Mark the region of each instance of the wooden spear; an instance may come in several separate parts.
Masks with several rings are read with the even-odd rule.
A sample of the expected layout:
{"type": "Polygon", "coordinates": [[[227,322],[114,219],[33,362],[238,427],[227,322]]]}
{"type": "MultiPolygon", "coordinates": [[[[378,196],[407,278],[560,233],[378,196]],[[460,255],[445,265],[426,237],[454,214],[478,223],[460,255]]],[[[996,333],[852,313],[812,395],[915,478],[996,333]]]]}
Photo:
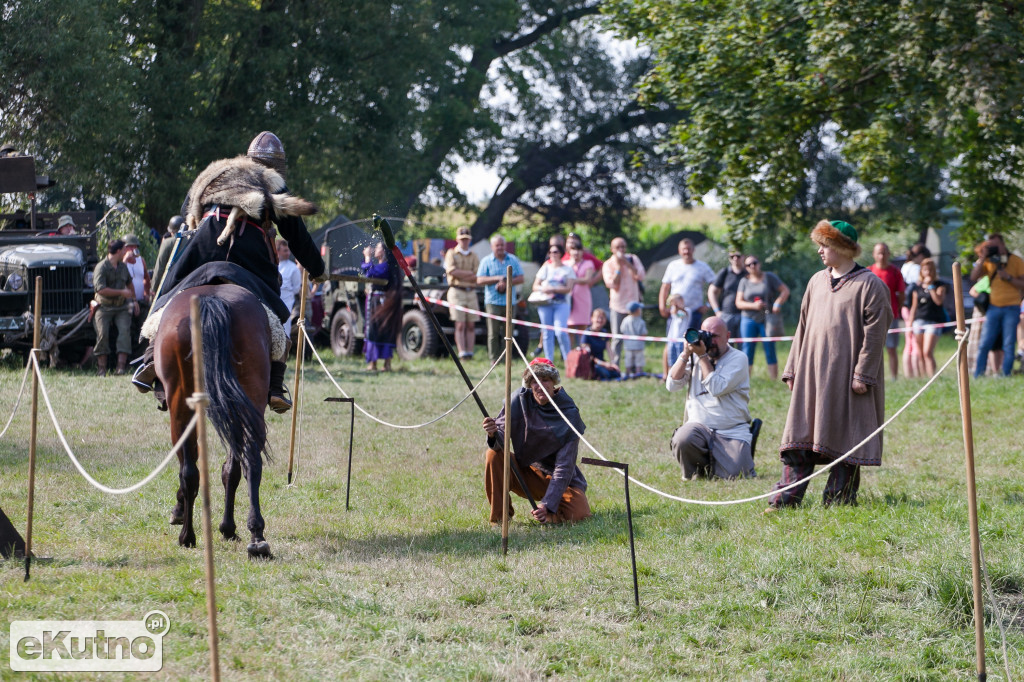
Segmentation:
{"type": "Polygon", "coordinates": [[[197,416],[196,435],[198,450],[198,464],[200,476],[200,495],[201,499],[205,565],[206,603],[208,615],[211,679],[215,682],[220,681],[219,658],[219,643],[217,626],[212,524],[208,474],[209,470],[206,431],[206,409],[209,399],[205,392],[205,376],[203,364],[203,351],[199,296],[192,296],[190,302],[194,382],[194,392],[190,403],[197,416]]]}
{"type": "MultiPolygon", "coordinates": [[[[978,680],[986,680],[983,594],[981,585],[980,540],[978,521],[970,390],[970,375],[965,344],[958,347],[959,394],[963,428],[971,553],[971,563],[976,645],[976,661],[978,680]]],[[[954,261],[952,268],[957,329],[961,338],[966,332],[961,265],[954,261]]],[[[1004,352],[1013,352],[1010,348],[1004,352]]]]}
{"type": "MultiPolygon", "coordinates": [[[[509,284],[506,288],[505,361],[505,423],[503,449],[503,484],[502,488],[503,502],[502,529],[502,554],[507,556],[508,542],[509,518],[510,501],[509,497],[510,483],[511,457],[509,418],[511,395],[512,367],[512,299],[513,287],[509,284]]],[[[511,266],[507,266],[506,282],[512,282],[513,270],[511,266]]]]}
{"type": "Polygon", "coordinates": [[[31,412],[30,423],[29,460],[29,472],[27,518],[25,554],[25,581],[30,580],[30,569],[32,553],[32,539],[34,504],[35,472],[38,419],[38,356],[41,340],[42,302],[42,276],[37,276],[35,280],[35,292],[33,314],[33,345],[29,360],[30,364],[35,363],[32,374],[31,412]]]}
{"type": "Polygon", "coordinates": [[[295,438],[298,415],[300,407],[299,394],[299,386],[304,354],[304,328],[307,292],[309,288],[308,283],[308,272],[303,268],[302,275],[299,315],[300,324],[298,329],[295,372],[292,395],[293,404],[289,446],[289,460],[287,478],[288,485],[292,482],[295,448],[295,438]]]}

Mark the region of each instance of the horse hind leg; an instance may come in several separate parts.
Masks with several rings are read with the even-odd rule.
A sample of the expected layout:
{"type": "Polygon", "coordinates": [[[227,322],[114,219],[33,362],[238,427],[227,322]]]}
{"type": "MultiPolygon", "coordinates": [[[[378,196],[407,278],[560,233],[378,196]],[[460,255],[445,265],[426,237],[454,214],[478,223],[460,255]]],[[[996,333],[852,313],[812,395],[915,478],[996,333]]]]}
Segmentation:
{"type": "Polygon", "coordinates": [[[264,533],[265,523],[260,510],[259,491],[262,474],[262,458],[256,457],[249,463],[246,474],[250,503],[250,508],[247,526],[251,534],[251,543],[246,547],[250,558],[273,559],[269,543],[265,540],[264,533]]]}
{"type": "Polygon", "coordinates": [[[189,447],[184,456],[179,476],[182,495],[180,502],[183,508],[182,530],[179,535],[179,545],[193,549],[196,545],[196,537],[193,524],[195,501],[198,495],[200,474],[197,464],[197,457],[193,448],[189,447]]]}
{"type": "Polygon", "coordinates": [[[223,520],[218,528],[225,539],[237,541],[236,525],[234,515],[235,498],[238,486],[241,479],[241,467],[234,457],[229,456],[222,467],[221,477],[225,492],[225,504],[223,520]]]}

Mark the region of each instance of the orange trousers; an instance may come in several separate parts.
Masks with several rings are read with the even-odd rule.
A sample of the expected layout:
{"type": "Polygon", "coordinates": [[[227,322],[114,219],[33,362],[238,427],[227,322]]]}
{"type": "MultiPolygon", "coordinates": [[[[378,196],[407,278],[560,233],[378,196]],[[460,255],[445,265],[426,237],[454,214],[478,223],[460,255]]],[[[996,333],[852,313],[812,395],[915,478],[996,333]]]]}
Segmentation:
{"type": "MultiPolygon", "coordinates": [[[[485,488],[490,508],[490,523],[502,523],[503,501],[501,497],[504,483],[504,452],[488,449],[485,454],[485,488]]],[[[554,514],[549,513],[548,520],[552,523],[559,523],[567,521],[580,521],[591,516],[590,506],[584,491],[571,487],[567,487],[554,514]]],[[[531,466],[521,470],[524,480],[538,505],[546,493],[551,480],[550,476],[531,466]]],[[[510,491],[524,498],[526,496],[513,473],[510,483],[510,491]]],[[[510,518],[514,513],[510,502],[510,518]]]]}

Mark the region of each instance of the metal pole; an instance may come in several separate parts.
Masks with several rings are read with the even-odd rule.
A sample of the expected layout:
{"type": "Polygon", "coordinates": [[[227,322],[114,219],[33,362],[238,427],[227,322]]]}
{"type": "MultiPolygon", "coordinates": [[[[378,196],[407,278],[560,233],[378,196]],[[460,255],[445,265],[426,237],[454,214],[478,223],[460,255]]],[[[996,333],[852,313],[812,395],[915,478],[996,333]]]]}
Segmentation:
{"type": "MultiPolygon", "coordinates": [[[[509,418],[511,395],[512,365],[512,299],[513,287],[509,283],[506,287],[505,361],[505,423],[503,449],[503,484],[502,488],[503,502],[502,529],[502,554],[507,556],[510,500],[509,495],[510,484],[511,452],[509,418]]],[[[508,265],[506,273],[506,282],[511,282],[512,276],[512,267],[508,265]]]]}
{"type": "Polygon", "coordinates": [[[197,416],[196,431],[198,450],[198,462],[200,477],[200,494],[202,506],[202,520],[204,540],[206,603],[208,618],[211,678],[215,682],[219,682],[220,677],[219,662],[219,645],[216,615],[215,581],[211,511],[209,488],[209,470],[206,433],[206,409],[209,399],[205,392],[205,377],[203,363],[203,352],[199,296],[192,296],[190,303],[194,382],[194,392],[192,398],[192,406],[197,416]]]}
{"type": "Polygon", "coordinates": [[[324,402],[346,402],[350,404],[350,431],[346,488],[346,503],[345,510],[349,511],[349,499],[351,478],[353,451],[354,429],[354,398],[350,397],[327,397],[324,402]]]}
{"type": "MultiPolygon", "coordinates": [[[[970,375],[966,350],[966,346],[960,345],[958,349],[959,393],[964,443],[971,554],[972,583],[976,642],[976,662],[978,679],[982,681],[986,679],[983,595],[981,584],[980,541],[978,519],[970,391],[970,375]]],[[[961,338],[966,331],[962,286],[962,273],[960,263],[954,262],[952,266],[957,329],[961,338]]],[[[1013,352],[1010,348],[1003,352],[1013,352]]]]}
{"type": "MultiPolygon", "coordinates": [[[[484,417],[489,417],[488,413],[463,366],[457,352],[453,349],[436,317],[411,272],[395,242],[389,223],[375,213],[374,218],[374,227],[380,230],[386,246],[390,249],[399,265],[404,272],[410,285],[422,303],[422,307],[435,329],[449,355],[455,363],[461,375],[472,394],[479,409],[484,417]]],[[[524,491],[532,509],[537,510],[537,505],[522,476],[517,463],[510,469],[524,491]]]]}
{"type": "Polygon", "coordinates": [[[34,504],[35,472],[38,419],[38,374],[40,370],[38,362],[38,356],[41,339],[42,305],[42,276],[37,276],[35,280],[35,290],[33,316],[33,345],[29,359],[30,366],[34,364],[32,371],[33,377],[31,399],[28,498],[25,555],[25,581],[30,580],[30,569],[32,553],[32,539],[34,504]]]}
{"type": "Polygon", "coordinates": [[[633,525],[631,513],[631,506],[629,490],[629,484],[628,463],[624,463],[623,470],[627,516],[629,531],[631,558],[633,579],[635,606],[639,609],[638,579],[637,571],[633,525]]]}
{"type": "Polygon", "coordinates": [[[304,354],[304,332],[306,299],[308,290],[308,272],[304,268],[302,272],[299,315],[298,319],[299,323],[297,340],[295,374],[292,393],[293,405],[291,420],[291,426],[289,446],[289,461],[287,479],[289,485],[292,479],[295,448],[295,436],[300,405],[299,394],[299,386],[304,354]]]}
{"type": "Polygon", "coordinates": [[[629,532],[635,607],[639,609],[638,579],[636,563],[634,537],[629,490],[629,483],[628,464],[584,457],[580,461],[584,464],[618,469],[623,472],[625,489],[625,499],[627,511],[627,517],[629,532]]]}

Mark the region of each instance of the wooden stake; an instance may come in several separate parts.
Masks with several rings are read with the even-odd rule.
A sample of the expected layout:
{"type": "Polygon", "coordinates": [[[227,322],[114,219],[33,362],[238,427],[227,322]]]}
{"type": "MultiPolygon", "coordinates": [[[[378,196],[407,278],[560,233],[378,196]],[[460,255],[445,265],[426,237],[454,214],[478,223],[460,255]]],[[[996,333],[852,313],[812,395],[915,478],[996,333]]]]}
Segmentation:
{"type": "Polygon", "coordinates": [[[300,292],[299,324],[297,340],[295,374],[292,395],[293,405],[291,417],[291,425],[289,447],[289,460],[287,478],[288,485],[292,482],[295,448],[295,437],[300,406],[299,395],[299,386],[304,354],[304,328],[307,292],[309,288],[308,283],[308,272],[303,268],[300,292]]]}
{"type": "Polygon", "coordinates": [[[509,419],[511,392],[512,364],[512,326],[513,304],[513,287],[511,283],[513,276],[513,268],[508,265],[506,273],[506,292],[505,387],[505,423],[503,449],[504,458],[503,465],[503,484],[502,549],[503,555],[507,555],[508,543],[509,517],[510,502],[509,495],[510,485],[511,453],[509,419]]]}
{"type": "MultiPolygon", "coordinates": [[[[972,583],[976,642],[976,661],[978,680],[986,680],[983,595],[981,582],[980,549],[980,539],[978,522],[972,423],[970,391],[970,376],[966,346],[961,345],[958,350],[959,394],[962,417],[965,457],[971,554],[972,583]]],[[[963,303],[962,274],[960,263],[954,262],[952,268],[957,329],[961,336],[966,333],[965,314],[963,303]]],[[[1013,352],[1010,348],[1004,352],[1013,352]]]]}
{"type": "Polygon", "coordinates": [[[25,554],[25,581],[30,580],[30,571],[32,551],[32,539],[34,504],[35,470],[38,421],[38,375],[36,371],[38,367],[38,356],[41,340],[42,304],[42,276],[37,276],[35,280],[35,292],[33,314],[33,345],[29,359],[30,367],[34,361],[36,366],[32,368],[32,381],[29,456],[28,500],[25,554]]]}
{"type": "Polygon", "coordinates": [[[216,615],[215,579],[213,549],[213,540],[209,486],[209,470],[206,431],[206,409],[209,399],[205,392],[205,376],[203,364],[203,351],[199,296],[192,296],[190,303],[194,380],[194,391],[191,404],[197,416],[196,435],[198,450],[198,464],[200,476],[200,495],[201,499],[205,565],[206,601],[208,615],[211,679],[215,682],[220,681],[219,660],[219,644],[216,615]]]}

